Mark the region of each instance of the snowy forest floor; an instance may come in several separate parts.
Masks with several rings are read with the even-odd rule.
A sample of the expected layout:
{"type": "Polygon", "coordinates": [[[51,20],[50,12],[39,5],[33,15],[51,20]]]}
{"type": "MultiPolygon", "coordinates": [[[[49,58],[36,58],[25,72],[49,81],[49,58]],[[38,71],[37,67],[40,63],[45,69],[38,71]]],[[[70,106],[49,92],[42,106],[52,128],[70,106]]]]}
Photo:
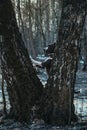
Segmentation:
{"type": "MultiPolygon", "coordinates": [[[[6,119],[2,120],[2,117],[1,117],[0,118],[0,130],[87,130],[87,72],[83,72],[79,70],[77,73],[76,79],[75,90],[74,102],[75,106],[75,110],[76,114],[78,117],[78,121],[77,123],[73,123],[73,121],[71,126],[60,127],[58,126],[53,126],[45,124],[43,121],[38,121],[38,123],[33,123],[30,125],[24,123],[22,124],[18,122],[13,121],[15,120],[6,119]]],[[[0,116],[3,116],[2,115],[2,111],[3,105],[2,97],[1,82],[1,74],[0,77],[0,116]]],[[[46,79],[47,79],[46,73],[43,74],[43,72],[39,72],[41,77],[41,73],[42,73],[42,78],[41,80],[45,83],[46,83],[46,79]]],[[[10,106],[9,105],[7,93],[6,91],[5,95],[6,93],[7,105],[8,110],[10,106]]]]}

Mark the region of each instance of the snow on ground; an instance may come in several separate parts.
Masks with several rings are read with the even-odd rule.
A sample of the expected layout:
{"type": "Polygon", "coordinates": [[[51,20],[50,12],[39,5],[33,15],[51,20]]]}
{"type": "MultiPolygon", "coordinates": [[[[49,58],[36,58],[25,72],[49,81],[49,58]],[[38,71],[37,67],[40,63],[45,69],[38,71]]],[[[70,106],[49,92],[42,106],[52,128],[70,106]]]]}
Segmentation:
{"type": "MultiPolygon", "coordinates": [[[[79,121],[77,123],[73,123],[73,125],[71,126],[61,127],[57,126],[53,126],[45,124],[44,122],[35,124],[36,123],[30,124],[32,125],[25,124],[21,124],[18,122],[14,122],[13,120],[9,120],[7,119],[2,122],[1,122],[0,123],[0,130],[87,130],[87,72],[78,71],[77,74],[76,78],[75,91],[78,93],[75,93],[74,100],[75,107],[75,111],[78,117],[79,121]]],[[[47,78],[46,70],[45,72],[42,68],[38,74],[38,77],[39,75],[41,81],[42,81],[45,86],[46,82],[46,81],[48,77],[47,78]]],[[[2,77],[0,74],[0,112],[3,107],[2,95],[1,86],[2,77]]],[[[9,106],[8,97],[6,89],[5,90],[7,104],[7,108],[9,108],[9,106]]],[[[1,120],[0,118],[0,122],[1,120]]]]}
{"type": "Polygon", "coordinates": [[[87,122],[87,72],[78,71],[77,74],[76,78],[75,91],[79,92],[76,94],[75,93],[74,99],[75,109],[76,113],[78,116],[80,120],[78,121],[85,121],[86,120],[87,122]]]}

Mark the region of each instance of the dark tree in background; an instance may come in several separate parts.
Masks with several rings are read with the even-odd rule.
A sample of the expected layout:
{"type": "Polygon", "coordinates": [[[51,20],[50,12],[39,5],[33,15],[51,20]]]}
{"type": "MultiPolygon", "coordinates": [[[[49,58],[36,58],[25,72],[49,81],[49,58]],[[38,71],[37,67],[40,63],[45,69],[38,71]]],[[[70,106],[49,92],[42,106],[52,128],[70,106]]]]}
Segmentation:
{"type": "Polygon", "coordinates": [[[50,73],[50,75],[46,89],[47,92],[45,98],[44,97],[46,107],[45,110],[45,112],[47,116],[46,118],[47,122],[55,124],[67,124],[71,122],[71,120],[74,121],[78,120],[77,119],[76,115],[75,117],[73,101],[74,97],[74,88],[76,76],[77,67],[79,55],[79,38],[81,33],[83,29],[86,13],[86,1],[76,0],[63,0],[62,8],[62,12],[61,17],[59,30],[58,35],[57,45],[55,49],[55,57],[52,65],[52,69],[50,73]]]}
{"type": "Polygon", "coordinates": [[[28,55],[27,49],[25,48],[21,35],[17,26],[15,15],[12,4],[10,0],[1,0],[0,3],[0,34],[1,34],[3,38],[2,49],[2,70],[5,81],[6,79],[7,84],[7,88],[10,102],[11,106],[10,115],[15,117],[16,118],[21,121],[29,121],[30,119],[30,115],[32,107],[40,100],[43,90],[42,84],[36,75],[35,71],[33,68],[32,64],[28,55]]]}
{"type": "Polygon", "coordinates": [[[82,34],[81,33],[80,39],[81,53],[80,59],[84,61],[84,65],[80,68],[84,71],[86,71],[87,69],[87,14],[86,16],[85,23],[82,34]],[[82,43],[84,44],[81,44],[82,43]]]}

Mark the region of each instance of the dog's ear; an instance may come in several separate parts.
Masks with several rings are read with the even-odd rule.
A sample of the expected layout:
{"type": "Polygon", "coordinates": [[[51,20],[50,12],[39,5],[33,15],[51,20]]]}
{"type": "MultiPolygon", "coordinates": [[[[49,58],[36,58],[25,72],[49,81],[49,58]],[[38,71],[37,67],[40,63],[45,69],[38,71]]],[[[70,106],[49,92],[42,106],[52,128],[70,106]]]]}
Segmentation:
{"type": "Polygon", "coordinates": [[[54,53],[54,51],[56,43],[52,43],[50,44],[45,48],[44,49],[45,54],[48,54],[46,55],[53,53],[54,53]]]}

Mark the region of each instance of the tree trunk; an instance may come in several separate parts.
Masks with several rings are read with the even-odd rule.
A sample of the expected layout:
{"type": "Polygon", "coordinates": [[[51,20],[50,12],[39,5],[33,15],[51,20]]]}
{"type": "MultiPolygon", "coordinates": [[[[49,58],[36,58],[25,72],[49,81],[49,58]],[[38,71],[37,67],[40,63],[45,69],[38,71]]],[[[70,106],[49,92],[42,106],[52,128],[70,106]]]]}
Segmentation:
{"type": "Polygon", "coordinates": [[[11,106],[11,114],[16,118],[21,121],[28,121],[31,119],[31,115],[30,115],[32,107],[39,102],[40,99],[43,91],[43,89],[42,85],[40,81],[36,75],[36,73],[28,56],[28,54],[27,50],[24,45],[21,35],[17,26],[15,15],[12,4],[10,0],[4,0],[0,1],[0,25],[1,23],[0,30],[4,40],[2,44],[2,50],[3,48],[2,57],[2,68],[4,77],[7,83],[7,88],[9,96],[9,98],[11,106]]]}
{"type": "Polygon", "coordinates": [[[30,44],[30,48],[29,48],[29,45],[28,45],[28,51],[31,50],[31,53],[33,57],[36,57],[35,45],[34,45],[34,40],[33,40],[33,32],[32,32],[32,21],[31,21],[32,10],[31,10],[31,0],[28,0],[28,5],[29,5],[29,41],[30,43],[27,44],[30,44]],[[31,49],[30,49],[31,48],[31,49]]]}
{"type": "Polygon", "coordinates": [[[73,103],[74,95],[74,86],[76,77],[77,65],[79,55],[79,51],[78,42],[80,35],[82,31],[85,19],[85,15],[86,3],[84,2],[79,1],[81,0],[73,1],[63,0],[62,11],[60,25],[59,29],[57,45],[55,49],[55,57],[52,66],[52,70],[51,70],[49,79],[47,84],[46,91],[49,93],[45,94],[45,96],[44,101],[46,106],[44,112],[46,114],[45,119],[47,122],[55,124],[63,125],[70,123],[72,119],[73,121],[77,119],[74,113],[74,107],[73,103]]]}
{"type": "Polygon", "coordinates": [[[86,16],[85,23],[82,34],[80,38],[80,42],[84,43],[82,44],[81,45],[81,54],[84,58],[84,62],[82,70],[85,71],[87,71],[87,14],[86,16]]]}

